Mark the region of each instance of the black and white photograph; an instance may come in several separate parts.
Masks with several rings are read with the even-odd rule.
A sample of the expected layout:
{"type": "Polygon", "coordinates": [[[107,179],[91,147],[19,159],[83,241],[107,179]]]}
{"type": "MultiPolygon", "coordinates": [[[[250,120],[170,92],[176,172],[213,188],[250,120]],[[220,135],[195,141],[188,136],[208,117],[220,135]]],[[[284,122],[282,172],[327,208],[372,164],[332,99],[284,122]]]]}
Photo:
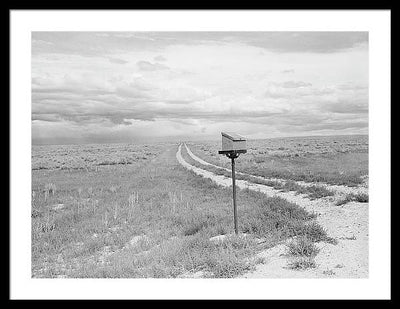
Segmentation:
{"type": "Polygon", "coordinates": [[[29,117],[30,149],[29,228],[30,248],[29,280],[50,279],[50,283],[65,279],[167,279],[171,282],[216,282],[220,279],[244,282],[254,279],[341,279],[371,279],[371,210],[380,206],[369,202],[371,193],[370,120],[372,104],[379,105],[371,96],[371,43],[374,37],[367,29],[326,30],[316,29],[267,30],[163,30],[103,30],[42,30],[38,27],[29,32],[30,55],[29,72],[30,88],[29,117]]]}

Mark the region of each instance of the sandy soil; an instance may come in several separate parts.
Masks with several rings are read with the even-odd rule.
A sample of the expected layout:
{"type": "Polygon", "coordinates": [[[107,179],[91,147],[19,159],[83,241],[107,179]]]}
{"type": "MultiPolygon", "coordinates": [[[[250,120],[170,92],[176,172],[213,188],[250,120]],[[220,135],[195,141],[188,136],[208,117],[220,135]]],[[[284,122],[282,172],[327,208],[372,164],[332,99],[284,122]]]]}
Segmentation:
{"type": "MultiPolygon", "coordinates": [[[[336,197],[330,197],[313,200],[308,199],[305,195],[297,194],[293,192],[281,192],[270,187],[237,179],[236,184],[241,189],[248,189],[265,193],[269,196],[279,196],[304,208],[308,211],[318,213],[317,222],[326,229],[329,236],[334,238],[339,242],[335,245],[324,243],[317,243],[320,251],[315,260],[318,267],[302,271],[292,270],[287,267],[290,258],[286,256],[286,245],[282,244],[262,252],[258,255],[264,258],[264,263],[257,266],[255,271],[243,275],[244,278],[347,278],[368,278],[368,203],[358,203],[354,202],[338,206],[334,204],[336,197]]],[[[184,160],[181,154],[181,144],[176,154],[177,161],[186,168],[201,176],[212,180],[219,185],[226,187],[231,185],[231,178],[216,174],[191,165],[184,160]]],[[[211,165],[192,154],[187,147],[190,156],[197,161],[205,165],[211,165]]],[[[342,186],[333,186],[326,185],[330,189],[334,190],[342,186]]]]}

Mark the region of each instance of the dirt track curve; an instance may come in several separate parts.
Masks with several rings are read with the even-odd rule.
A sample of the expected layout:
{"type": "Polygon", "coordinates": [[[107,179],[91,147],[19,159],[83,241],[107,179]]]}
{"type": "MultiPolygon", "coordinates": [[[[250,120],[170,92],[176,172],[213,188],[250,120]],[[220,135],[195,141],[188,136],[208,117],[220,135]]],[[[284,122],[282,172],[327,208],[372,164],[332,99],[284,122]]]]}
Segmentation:
{"type": "MultiPolygon", "coordinates": [[[[317,222],[326,229],[329,236],[334,238],[339,242],[335,245],[321,242],[316,244],[320,250],[314,261],[318,264],[316,268],[300,271],[287,268],[288,259],[285,254],[286,246],[282,244],[261,252],[259,256],[264,257],[265,263],[258,265],[255,271],[243,275],[244,278],[362,278],[368,277],[368,203],[351,202],[337,207],[334,202],[335,197],[329,197],[311,200],[304,195],[291,192],[281,192],[265,185],[257,184],[243,180],[236,180],[237,187],[241,189],[248,189],[264,193],[269,196],[278,196],[297,204],[308,211],[318,213],[317,222]]],[[[186,147],[187,152],[193,159],[202,164],[221,168],[196,157],[185,144],[180,144],[176,156],[179,163],[187,169],[202,177],[210,179],[219,185],[226,187],[231,186],[231,178],[216,174],[187,163],[183,158],[181,153],[182,145],[186,147]]],[[[357,191],[368,192],[367,188],[360,187],[355,189],[343,186],[332,186],[324,184],[327,188],[340,194],[357,191]]],[[[300,184],[313,185],[317,183],[309,183],[297,182],[300,184]]]]}

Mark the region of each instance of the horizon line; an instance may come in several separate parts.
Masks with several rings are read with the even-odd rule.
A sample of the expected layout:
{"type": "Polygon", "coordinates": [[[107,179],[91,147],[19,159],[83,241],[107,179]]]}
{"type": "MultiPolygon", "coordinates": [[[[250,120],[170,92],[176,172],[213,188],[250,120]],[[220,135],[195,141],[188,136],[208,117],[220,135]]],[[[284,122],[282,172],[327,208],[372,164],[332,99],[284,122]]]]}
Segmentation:
{"type": "MultiPolygon", "coordinates": [[[[112,142],[88,142],[74,143],[76,142],[68,143],[35,143],[31,139],[31,146],[52,146],[75,145],[93,145],[116,144],[129,144],[133,143],[148,144],[161,143],[164,138],[165,142],[176,142],[205,141],[218,140],[218,138],[201,138],[197,139],[189,138],[175,138],[172,136],[167,137],[147,138],[139,139],[135,141],[133,140],[130,142],[126,141],[124,142],[120,141],[112,142]],[[147,140],[147,142],[143,141],[147,140]]],[[[328,134],[326,135],[322,134],[306,135],[270,137],[264,138],[247,138],[248,141],[255,140],[283,139],[286,138],[299,138],[322,137],[345,136],[369,136],[369,133],[351,133],[349,134],[328,134]]]]}

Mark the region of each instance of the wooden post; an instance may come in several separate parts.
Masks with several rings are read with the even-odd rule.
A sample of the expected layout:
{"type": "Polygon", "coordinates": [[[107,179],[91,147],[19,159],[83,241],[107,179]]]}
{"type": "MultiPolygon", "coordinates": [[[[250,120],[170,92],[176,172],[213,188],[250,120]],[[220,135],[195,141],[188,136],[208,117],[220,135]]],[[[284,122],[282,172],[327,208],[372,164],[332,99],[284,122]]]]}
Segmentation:
{"type": "Polygon", "coordinates": [[[236,193],[235,174],[235,156],[231,156],[232,168],[232,178],[233,196],[234,215],[234,225],[235,233],[237,236],[238,232],[237,213],[236,197],[236,193]]]}
{"type": "Polygon", "coordinates": [[[239,154],[233,151],[233,152],[226,153],[226,156],[231,159],[232,169],[232,179],[233,197],[234,217],[234,227],[235,233],[237,236],[238,232],[238,223],[237,212],[236,193],[235,173],[235,160],[239,155],[239,154]]]}
{"type": "Polygon", "coordinates": [[[236,194],[235,171],[235,159],[238,158],[241,153],[247,153],[246,146],[246,139],[239,135],[234,133],[227,133],[221,132],[222,136],[222,150],[217,152],[226,156],[231,159],[232,169],[232,181],[233,195],[234,217],[234,226],[235,234],[238,235],[238,220],[237,215],[236,194]]]}

